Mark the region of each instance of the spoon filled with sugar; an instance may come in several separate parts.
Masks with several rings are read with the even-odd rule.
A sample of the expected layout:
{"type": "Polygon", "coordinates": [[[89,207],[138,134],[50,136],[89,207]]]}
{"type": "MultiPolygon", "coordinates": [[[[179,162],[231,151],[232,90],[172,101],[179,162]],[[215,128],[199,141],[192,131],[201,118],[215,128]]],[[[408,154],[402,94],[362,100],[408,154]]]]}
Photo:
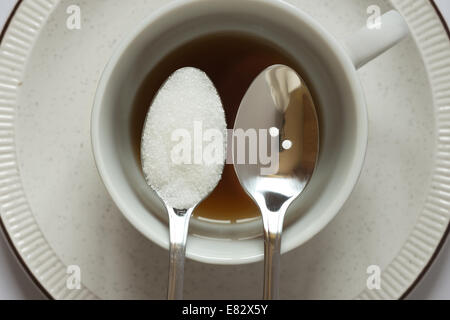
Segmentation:
{"type": "Polygon", "coordinates": [[[166,81],[159,90],[152,102],[145,121],[141,142],[141,163],[147,184],[155,191],[165,205],[169,218],[169,262],[168,299],[182,299],[183,293],[184,263],[189,221],[192,214],[197,205],[211,193],[221,178],[225,160],[226,125],[224,112],[220,98],[213,84],[206,74],[197,68],[187,67],[175,71],[166,81]]]}
{"type": "MultiPolygon", "coordinates": [[[[266,130],[268,141],[259,142],[259,151],[248,150],[244,153],[258,152],[259,156],[262,148],[266,151],[271,146],[271,159],[275,160],[269,166],[265,163],[258,162],[251,164],[239,161],[239,157],[234,157],[234,167],[240,183],[249,195],[259,207],[261,212],[264,230],[264,299],[277,299],[279,295],[279,287],[281,248],[281,237],[285,213],[294,200],[302,193],[311,178],[317,162],[319,150],[319,130],[317,114],[310,92],[303,79],[292,69],[283,65],[274,65],[264,70],[253,82],[246,93],[240,105],[234,124],[234,136],[238,131],[245,132],[249,130],[266,130]]],[[[236,154],[235,145],[232,154],[236,154]]]]}

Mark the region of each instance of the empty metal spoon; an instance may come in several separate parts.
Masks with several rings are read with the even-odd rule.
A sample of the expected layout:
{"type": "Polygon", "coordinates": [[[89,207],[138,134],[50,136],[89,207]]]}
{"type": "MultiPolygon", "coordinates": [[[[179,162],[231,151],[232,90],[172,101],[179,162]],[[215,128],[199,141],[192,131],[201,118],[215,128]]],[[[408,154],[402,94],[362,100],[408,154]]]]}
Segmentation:
{"type": "MultiPolygon", "coordinates": [[[[316,166],[319,150],[319,131],[317,113],[310,92],[302,78],[292,69],[283,65],[274,65],[264,70],[253,82],[246,93],[242,101],[235,120],[234,130],[255,130],[266,129],[275,137],[279,147],[275,151],[278,155],[278,167],[267,175],[267,164],[259,161],[255,164],[239,163],[234,156],[234,165],[236,173],[242,186],[259,207],[261,212],[264,228],[264,252],[265,256],[264,273],[264,299],[277,299],[279,295],[279,288],[281,245],[281,235],[285,213],[292,202],[302,193],[310,179],[316,166]]],[[[253,149],[246,152],[254,152],[253,149]]]]}

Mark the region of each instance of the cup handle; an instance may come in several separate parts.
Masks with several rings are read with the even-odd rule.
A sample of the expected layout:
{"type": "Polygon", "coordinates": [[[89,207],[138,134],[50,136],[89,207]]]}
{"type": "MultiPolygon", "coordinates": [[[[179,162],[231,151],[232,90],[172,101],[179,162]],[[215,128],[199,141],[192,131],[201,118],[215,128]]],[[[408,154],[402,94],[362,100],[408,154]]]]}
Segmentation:
{"type": "Polygon", "coordinates": [[[395,45],[405,38],[409,33],[409,29],[407,24],[401,14],[394,10],[391,10],[380,17],[380,21],[379,28],[370,28],[366,26],[362,28],[354,34],[347,38],[344,45],[354,65],[358,69],[395,45]]]}

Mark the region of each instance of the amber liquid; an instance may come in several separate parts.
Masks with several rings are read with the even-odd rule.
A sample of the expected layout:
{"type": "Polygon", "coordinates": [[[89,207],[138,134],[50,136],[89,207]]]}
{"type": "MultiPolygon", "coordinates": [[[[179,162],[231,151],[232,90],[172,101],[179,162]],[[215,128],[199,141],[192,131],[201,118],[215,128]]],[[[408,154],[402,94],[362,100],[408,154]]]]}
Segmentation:
{"type": "MultiPolygon", "coordinates": [[[[198,38],[182,45],[163,58],[148,75],[139,89],[133,104],[132,117],[133,128],[132,137],[136,152],[136,160],[140,162],[140,140],[145,118],[154,96],[167,78],[175,71],[180,68],[190,66],[203,70],[213,82],[221,98],[225,111],[228,128],[233,128],[235,117],[241,101],[252,81],[267,67],[276,64],[283,64],[291,67],[301,74],[299,67],[293,58],[276,45],[261,38],[240,33],[224,32],[198,38]]],[[[235,222],[240,220],[254,218],[259,216],[259,210],[242,188],[234,171],[233,165],[227,164],[224,169],[222,179],[214,191],[196,208],[194,216],[217,220],[224,220],[235,222]]]]}

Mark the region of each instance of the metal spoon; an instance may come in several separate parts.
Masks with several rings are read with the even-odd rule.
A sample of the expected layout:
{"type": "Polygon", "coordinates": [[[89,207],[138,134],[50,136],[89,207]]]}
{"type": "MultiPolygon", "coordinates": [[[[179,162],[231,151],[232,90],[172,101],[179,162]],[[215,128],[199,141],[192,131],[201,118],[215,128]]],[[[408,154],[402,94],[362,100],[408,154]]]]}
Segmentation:
{"type": "MultiPolygon", "coordinates": [[[[211,193],[219,181],[220,176],[213,176],[214,181],[214,185],[208,194],[201,194],[202,199],[197,199],[197,203],[191,203],[192,207],[188,208],[174,208],[167,199],[154,188],[150,180],[146,183],[154,189],[166,207],[169,218],[169,273],[167,298],[170,300],[179,300],[183,298],[184,263],[185,261],[185,251],[188,232],[189,221],[193,212],[197,205],[211,193]]],[[[147,177],[151,176],[152,172],[148,172],[143,164],[146,162],[143,156],[145,153],[145,142],[146,130],[150,130],[148,123],[151,113],[152,105],[148,114],[145,120],[144,129],[142,133],[141,148],[141,162],[143,171],[147,177]]],[[[180,69],[173,73],[171,77],[175,76],[180,77],[176,72],[189,69],[194,70],[194,68],[189,67],[180,69]]],[[[157,94],[158,95],[171,78],[168,79],[157,94]]],[[[184,73],[181,77],[186,81],[190,81],[190,79],[186,79],[184,73]]],[[[203,73],[203,71],[197,69],[196,73],[203,73]]],[[[176,81],[181,81],[179,77],[176,81]]],[[[223,123],[225,127],[225,117],[223,123]]],[[[197,182],[202,184],[202,181],[197,182]]],[[[211,81],[210,85],[213,85],[211,81]]],[[[166,89],[166,95],[168,89],[166,89]]]]}
{"type": "MultiPolygon", "coordinates": [[[[192,214],[196,206],[186,209],[180,209],[174,208],[167,204],[159,194],[158,195],[163,201],[169,217],[169,271],[167,300],[179,300],[183,299],[184,266],[185,260],[185,251],[187,239],[189,222],[192,214]]],[[[143,163],[142,158],[140,163],[143,163]]]]}
{"type": "Polygon", "coordinates": [[[183,296],[184,267],[185,257],[185,250],[188,231],[188,227],[190,218],[194,209],[195,208],[185,209],[176,209],[166,206],[169,216],[170,243],[169,254],[169,270],[168,291],[167,298],[170,300],[181,300],[183,296]]]}
{"type": "Polygon", "coordinates": [[[302,193],[310,179],[316,166],[319,150],[319,136],[318,119],[311,95],[302,78],[292,69],[283,65],[274,65],[264,70],[253,82],[243,98],[235,121],[234,130],[263,129],[269,130],[275,135],[279,143],[279,166],[268,175],[261,170],[268,167],[259,162],[252,164],[238,163],[234,158],[234,165],[236,173],[242,186],[259,207],[261,212],[264,226],[265,255],[264,274],[264,299],[279,299],[279,288],[281,245],[281,235],[285,213],[292,202],[302,193]]]}
{"type": "MultiPolygon", "coordinates": [[[[167,204],[162,197],[158,194],[163,201],[169,217],[169,271],[167,300],[179,300],[183,299],[184,266],[185,260],[185,253],[188,231],[189,221],[196,206],[186,209],[180,209],[174,208],[167,204]]],[[[143,163],[142,158],[140,163],[143,163]]]]}

